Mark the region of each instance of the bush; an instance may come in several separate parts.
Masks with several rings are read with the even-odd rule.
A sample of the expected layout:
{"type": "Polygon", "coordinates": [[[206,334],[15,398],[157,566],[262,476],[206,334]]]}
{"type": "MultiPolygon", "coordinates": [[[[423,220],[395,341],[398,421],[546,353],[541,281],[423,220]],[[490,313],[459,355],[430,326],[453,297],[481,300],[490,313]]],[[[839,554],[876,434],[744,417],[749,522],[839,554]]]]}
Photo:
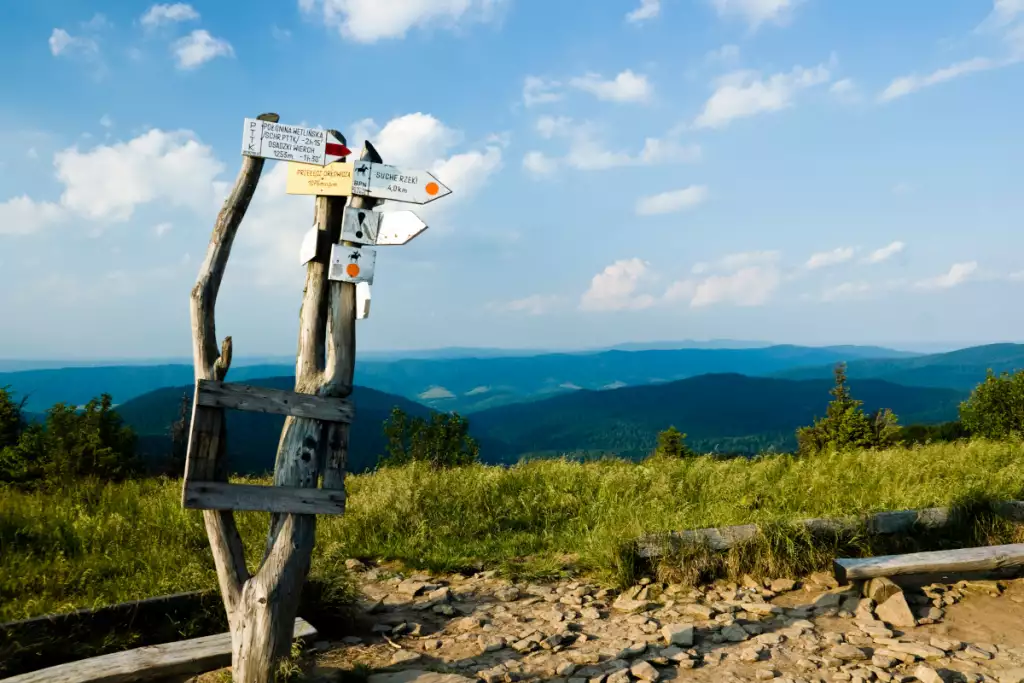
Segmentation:
{"type": "Polygon", "coordinates": [[[19,405],[16,414],[11,413],[12,398],[5,390],[0,396],[0,426],[6,439],[0,452],[0,482],[27,484],[39,482],[66,484],[76,479],[94,477],[110,480],[122,479],[138,472],[138,463],[135,457],[136,436],[132,430],[124,425],[112,406],[111,395],[105,394],[91,400],[81,409],[61,403],[54,405],[47,413],[45,422],[25,425],[19,405]],[[18,425],[16,442],[12,444],[10,434],[15,433],[12,425],[18,425]]]}
{"type": "Polygon", "coordinates": [[[985,380],[976,387],[969,398],[960,405],[960,419],[965,429],[973,435],[993,439],[1001,439],[1024,436],[1024,370],[1011,374],[1004,372],[998,376],[990,369],[985,380]]]}
{"type": "Polygon", "coordinates": [[[658,433],[657,438],[656,455],[673,458],[692,457],[697,454],[684,442],[687,436],[672,425],[669,428],[658,433]]]}
{"type": "Polygon", "coordinates": [[[887,448],[897,443],[900,432],[896,415],[890,409],[881,409],[869,416],[864,413],[861,401],[853,399],[846,384],[846,374],[845,363],[838,363],[834,369],[835,387],[829,392],[833,397],[826,410],[826,417],[816,420],[812,426],[799,428],[796,432],[799,455],[809,455],[831,450],[839,451],[852,449],[887,448]]]}
{"type": "Polygon", "coordinates": [[[429,420],[419,417],[410,418],[402,409],[395,407],[384,424],[384,433],[387,440],[388,454],[381,459],[381,464],[387,466],[404,465],[413,462],[426,462],[438,468],[470,465],[479,459],[479,446],[475,439],[468,434],[469,421],[457,413],[433,413],[429,420]]]}

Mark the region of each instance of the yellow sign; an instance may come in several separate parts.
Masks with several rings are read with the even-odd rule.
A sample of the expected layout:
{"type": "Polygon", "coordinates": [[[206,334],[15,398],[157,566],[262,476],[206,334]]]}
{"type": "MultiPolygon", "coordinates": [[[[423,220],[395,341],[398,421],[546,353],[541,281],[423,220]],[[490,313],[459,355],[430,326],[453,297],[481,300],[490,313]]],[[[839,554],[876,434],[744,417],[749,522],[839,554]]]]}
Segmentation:
{"type": "Polygon", "coordinates": [[[342,196],[350,196],[352,192],[353,168],[353,163],[334,162],[324,166],[294,162],[288,162],[286,186],[286,194],[342,196]]]}

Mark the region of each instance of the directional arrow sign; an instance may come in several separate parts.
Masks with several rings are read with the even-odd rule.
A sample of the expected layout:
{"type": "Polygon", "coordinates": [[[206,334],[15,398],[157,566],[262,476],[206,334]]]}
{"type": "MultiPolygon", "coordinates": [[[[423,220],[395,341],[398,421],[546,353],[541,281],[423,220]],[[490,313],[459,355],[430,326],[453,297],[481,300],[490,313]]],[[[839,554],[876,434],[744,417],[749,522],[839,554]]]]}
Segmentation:
{"type": "Polygon", "coordinates": [[[342,230],[342,240],[360,244],[377,245],[404,245],[429,227],[412,211],[381,212],[346,207],[343,215],[342,230]]]}
{"type": "Polygon", "coordinates": [[[325,130],[281,124],[272,122],[246,118],[243,128],[242,154],[248,156],[293,161],[324,166],[352,153],[335,135],[325,130]]]}
{"type": "Polygon", "coordinates": [[[404,245],[429,227],[412,211],[395,211],[382,213],[377,234],[376,245],[404,245]]]}
{"type": "Polygon", "coordinates": [[[354,165],[352,190],[354,194],[418,204],[425,204],[451,193],[451,189],[440,182],[434,175],[424,170],[411,170],[365,161],[355,161],[354,165]]]}
{"type": "Polygon", "coordinates": [[[335,243],[332,247],[328,278],[332,280],[353,283],[365,282],[372,285],[373,279],[376,251],[370,248],[349,247],[335,243]]]}

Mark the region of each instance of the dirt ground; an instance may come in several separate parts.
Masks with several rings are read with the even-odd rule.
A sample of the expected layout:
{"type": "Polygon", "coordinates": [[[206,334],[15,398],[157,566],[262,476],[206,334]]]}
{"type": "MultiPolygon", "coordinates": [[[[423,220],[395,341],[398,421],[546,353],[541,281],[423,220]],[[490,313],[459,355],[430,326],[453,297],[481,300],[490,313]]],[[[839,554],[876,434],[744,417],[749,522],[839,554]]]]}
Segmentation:
{"type": "MultiPolygon", "coordinates": [[[[801,582],[784,579],[724,583],[692,589],[674,585],[644,584],[618,594],[581,581],[513,585],[487,572],[470,577],[405,575],[355,564],[364,593],[356,635],[308,643],[301,680],[321,682],[371,678],[371,683],[460,683],[477,680],[492,683],[537,680],[571,683],[618,683],[683,680],[711,683],[778,680],[782,683],[818,683],[822,681],[903,683],[920,679],[924,683],[1024,683],[1024,579],[971,579],[890,586],[888,593],[876,593],[882,605],[864,596],[866,585],[838,587],[830,575],[817,574],[801,582]]],[[[192,679],[197,683],[227,680],[224,670],[192,679]]]]}

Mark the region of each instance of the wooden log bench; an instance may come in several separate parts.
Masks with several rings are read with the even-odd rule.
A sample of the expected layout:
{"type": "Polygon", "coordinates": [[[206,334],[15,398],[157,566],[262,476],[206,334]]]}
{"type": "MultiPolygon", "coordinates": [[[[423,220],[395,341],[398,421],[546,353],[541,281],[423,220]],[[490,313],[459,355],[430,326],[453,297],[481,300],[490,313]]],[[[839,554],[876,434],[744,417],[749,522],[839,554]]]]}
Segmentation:
{"type": "MultiPolygon", "coordinates": [[[[143,647],[64,664],[3,679],[0,683],[124,683],[157,679],[166,677],[194,675],[231,665],[232,647],[230,632],[193,639],[143,647]]],[[[294,629],[294,638],[312,638],[318,633],[310,624],[297,618],[294,629]]]]}
{"type": "Polygon", "coordinates": [[[917,574],[963,573],[1024,566],[1024,543],[943,551],[924,552],[863,558],[840,558],[833,561],[834,576],[843,586],[853,580],[862,580],[880,577],[917,574]]]}

